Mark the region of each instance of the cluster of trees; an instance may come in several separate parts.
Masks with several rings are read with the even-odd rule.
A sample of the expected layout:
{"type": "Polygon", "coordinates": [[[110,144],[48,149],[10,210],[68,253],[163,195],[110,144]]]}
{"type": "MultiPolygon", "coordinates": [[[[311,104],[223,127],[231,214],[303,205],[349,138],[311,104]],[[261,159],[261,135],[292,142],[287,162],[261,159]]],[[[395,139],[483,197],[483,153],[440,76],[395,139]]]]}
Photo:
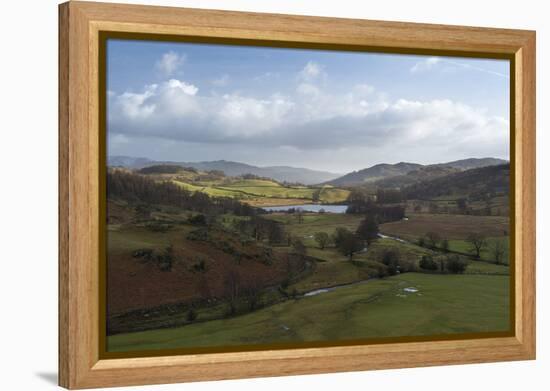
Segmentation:
{"type": "Polygon", "coordinates": [[[230,198],[218,198],[210,197],[206,194],[201,192],[191,192],[181,188],[175,184],[170,182],[157,182],[147,177],[118,170],[114,170],[107,173],[107,198],[122,199],[132,203],[142,203],[150,205],[168,205],[208,214],[221,214],[230,212],[237,215],[248,216],[252,216],[256,214],[256,209],[246,204],[242,203],[230,198]]]}
{"type": "MultiPolygon", "coordinates": [[[[238,269],[240,268],[236,266],[225,272],[223,283],[223,294],[224,298],[227,303],[227,316],[233,316],[239,313],[256,310],[263,305],[261,298],[263,290],[265,287],[258,279],[252,278],[245,279],[238,269]]],[[[286,266],[287,277],[281,284],[280,291],[287,296],[286,290],[291,282],[298,276],[306,270],[307,266],[306,254],[307,248],[299,238],[292,241],[292,251],[287,255],[286,266]]],[[[298,294],[295,289],[291,296],[298,294]]]]}
{"type": "Polygon", "coordinates": [[[354,232],[342,227],[338,227],[335,231],[331,238],[326,232],[319,232],[314,235],[314,237],[321,249],[323,249],[332,242],[339,252],[348,257],[351,262],[355,253],[362,250],[378,238],[378,225],[376,216],[372,215],[367,215],[360,223],[356,231],[354,232]]]}
{"type": "MultiPolygon", "coordinates": [[[[468,235],[465,240],[469,246],[467,252],[475,258],[480,259],[482,255],[482,252],[489,251],[493,259],[496,264],[503,264],[506,256],[507,250],[506,241],[502,239],[497,239],[490,242],[485,235],[474,232],[468,235]]],[[[436,232],[430,231],[418,239],[418,245],[435,250],[441,250],[446,253],[451,251],[449,244],[449,240],[443,237],[436,232]]]]}
{"type": "Polygon", "coordinates": [[[176,165],[165,164],[161,165],[156,165],[145,167],[139,170],[138,172],[142,174],[175,174],[185,170],[182,166],[176,165]]]}
{"type": "Polygon", "coordinates": [[[478,206],[475,208],[470,205],[471,197],[466,198],[462,197],[455,200],[455,205],[445,203],[441,204],[435,201],[424,200],[415,202],[413,207],[415,212],[420,213],[426,210],[430,213],[434,214],[438,213],[447,214],[455,214],[470,215],[489,216],[494,215],[498,216],[507,214],[506,210],[499,207],[495,207],[492,203],[492,197],[496,196],[496,194],[486,194],[484,198],[485,205],[484,207],[478,206]]]}
{"type": "Polygon", "coordinates": [[[366,199],[355,199],[349,203],[345,213],[352,214],[362,214],[370,216],[375,216],[377,221],[379,224],[393,221],[399,221],[405,217],[405,208],[401,205],[396,205],[386,206],[377,204],[372,199],[368,198],[366,199]]]}
{"type": "Polygon", "coordinates": [[[449,254],[449,255],[438,257],[438,259],[434,259],[431,255],[423,255],[419,263],[420,268],[424,270],[433,272],[438,271],[441,273],[445,273],[460,274],[464,273],[468,265],[466,261],[457,254],[449,254]]]}
{"type": "Polygon", "coordinates": [[[390,204],[401,203],[403,200],[403,196],[400,190],[396,189],[386,189],[378,188],[376,195],[376,202],[380,204],[390,204]]]}
{"type": "Polygon", "coordinates": [[[466,240],[470,246],[469,250],[477,259],[481,258],[481,253],[484,251],[489,251],[492,257],[496,264],[503,264],[507,252],[507,248],[505,240],[501,239],[497,239],[490,242],[484,235],[477,233],[472,233],[467,236],[466,240]]]}
{"type": "Polygon", "coordinates": [[[439,249],[445,252],[449,252],[449,241],[438,233],[434,231],[429,231],[423,236],[418,239],[418,245],[422,247],[426,247],[434,250],[439,249]]]}
{"type": "Polygon", "coordinates": [[[232,268],[225,273],[223,284],[223,292],[228,305],[226,316],[232,316],[236,315],[239,309],[238,303],[245,302],[247,311],[254,311],[261,304],[260,302],[262,287],[258,280],[254,279],[244,279],[237,268],[232,268]]]}
{"type": "Polygon", "coordinates": [[[281,223],[268,219],[263,218],[260,216],[253,216],[249,219],[243,220],[234,220],[234,226],[237,231],[242,234],[253,238],[257,241],[262,241],[266,238],[270,244],[281,244],[286,242],[288,245],[288,236],[285,231],[284,227],[281,223]]]}
{"type": "Polygon", "coordinates": [[[403,195],[405,199],[431,199],[437,197],[455,194],[468,194],[471,200],[482,200],[488,197],[492,197],[498,193],[509,193],[509,177],[510,167],[508,163],[502,165],[490,166],[462,171],[427,181],[423,181],[407,186],[402,189],[403,195]]]}
{"type": "Polygon", "coordinates": [[[225,178],[225,174],[224,171],[220,170],[209,170],[195,177],[194,181],[192,182],[209,181],[215,181],[220,180],[225,178]]]}
{"type": "Polygon", "coordinates": [[[135,258],[140,259],[145,262],[155,262],[158,267],[161,271],[171,271],[174,260],[174,254],[172,245],[170,245],[161,251],[150,249],[140,249],[136,250],[131,254],[135,258]]]}

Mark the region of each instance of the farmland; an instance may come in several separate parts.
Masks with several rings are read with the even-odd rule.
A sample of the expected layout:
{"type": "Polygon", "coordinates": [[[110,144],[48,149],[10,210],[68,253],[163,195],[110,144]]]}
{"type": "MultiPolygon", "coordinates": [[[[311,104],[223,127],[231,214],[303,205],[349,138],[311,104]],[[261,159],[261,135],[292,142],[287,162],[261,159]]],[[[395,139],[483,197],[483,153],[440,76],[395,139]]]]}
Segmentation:
{"type": "Polygon", "coordinates": [[[171,174],[151,172],[146,175],[158,181],[170,181],[182,188],[193,192],[198,191],[214,197],[231,197],[255,206],[301,205],[314,202],[331,204],[345,202],[349,194],[349,190],[337,188],[329,185],[309,186],[294,184],[281,183],[268,178],[246,177],[227,177],[221,173],[205,173],[181,169],[171,174]]]}
{"type": "Polygon", "coordinates": [[[109,351],[122,351],[192,347],[223,346],[280,342],[334,341],[388,337],[435,335],[491,331],[507,331],[509,326],[508,278],[504,276],[442,276],[411,273],[405,275],[342,288],[331,292],[289,301],[238,317],[196,324],[179,328],[148,331],[114,336],[109,339],[109,351]],[[402,289],[412,287],[419,290],[414,293],[408,293],[402,289]]]}
{"type": "Polygon", "coordinates": [[[492,216],[458,215],[444,214],[408,214],[408,220],[387,223],[381,225],[381,232],[413,241],[426,232],[433,231],[437,232],[442,236],[457,239],[465,239],[469,233],[473,231],[482,232],[488,236],[505,236],[509,234],[508,217],[492,216]]]}
{"type": "Polygon", "coordinates": [[[374,192],[370,190],[284,183],[252,176],[226,177],[223,173],[151,168],[142,173],[115,170],[111,174],[108,204],[108,292],[108,346],[111,351],[335,340],[433,335],[507,330],[509,325],[509,218],[478,207],[474,199],[460,212],[458,199],[438,197],[422,202],[448,202],[432,214],[416,200],[394,200],[396,191],[374,192]],[[348,213],[331,213],[328,204],[347,203],[348,213]],[[318,213],[290,207],[306,204],[320,205],[318,213]],[[288,210],[268,212],[255,207],[286,205],[288,210]],[[472,233],[480,238],[479,255],[471,242],[472,233]]]}

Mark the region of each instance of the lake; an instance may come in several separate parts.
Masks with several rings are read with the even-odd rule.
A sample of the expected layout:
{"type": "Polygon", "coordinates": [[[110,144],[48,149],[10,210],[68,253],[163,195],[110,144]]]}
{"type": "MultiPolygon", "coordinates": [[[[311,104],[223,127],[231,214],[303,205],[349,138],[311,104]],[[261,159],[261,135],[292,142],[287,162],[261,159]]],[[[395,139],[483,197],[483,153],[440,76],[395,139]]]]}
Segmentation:
{"type": "Polygon", "coordinates": [[[303,210],[305,212],[313,212],[318,213],[322,208],[325,212],[332,213],[345,213],[348,205],[334,205],[312,204],[304,204],[302,205],[288,205],[282,206],[262,207],[263,210],[276,212],[283,211],[294,208],[303,210]]]}

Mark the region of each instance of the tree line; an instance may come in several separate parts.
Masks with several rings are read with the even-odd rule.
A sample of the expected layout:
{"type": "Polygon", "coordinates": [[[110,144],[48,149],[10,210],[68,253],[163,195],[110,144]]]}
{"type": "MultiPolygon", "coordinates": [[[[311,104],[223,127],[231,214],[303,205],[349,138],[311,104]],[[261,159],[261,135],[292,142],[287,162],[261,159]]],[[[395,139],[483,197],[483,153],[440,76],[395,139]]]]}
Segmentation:
{"type": "Polygon", "coordinates": [[[378,224],[394,221],[399,221],[405,217],[405,207],[401,205],[384,205],[383,202],[401,200],[400,192],[396,190],[380,190],[379,193],[380,198],[375,201],[372,196],[362,189],[353,189],[348,197],[348,206],[345,213],[352,214],[360,214],[370,216],[376,218],[378,224]]]}
{"type": "Polygon", "coordinates": [[[122,199],[131,203],[141,203],[174,206],[193,211],[209,214],[221,214],[231,212],[236,215],[247,216],[253,216],[257,213],[257,209],[233,199],[224,197],[211,197],[204,193],[200,192],[191,192],[182,188],[171,182],[157,182],[142,175],[134,174],[117,170],[107,172],[106,184],[107,188],[107,197],[113,199],[122,199]]]}

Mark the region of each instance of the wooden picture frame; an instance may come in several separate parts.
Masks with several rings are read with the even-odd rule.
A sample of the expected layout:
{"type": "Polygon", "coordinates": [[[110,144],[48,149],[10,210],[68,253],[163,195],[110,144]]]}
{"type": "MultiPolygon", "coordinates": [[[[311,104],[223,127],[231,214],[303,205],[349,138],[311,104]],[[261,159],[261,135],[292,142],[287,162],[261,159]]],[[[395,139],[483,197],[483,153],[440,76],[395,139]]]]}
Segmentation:
{"type": "Polygon", "coordinates": [[[303,374],[534,359],[535,351],[535,32],[531,31],[268,14],[98,3],[72,1],[59,5],[59,380],[60,385],[69,389],[303,374]],[[512,274],[514,285],[514,335],[487,338],[379,343],[375,344],[129,358],[104,358],[100,352],[102,316],[99,303],[104,297],[100,282],[102,245],[100,227],[103,184],[100,179],[105,168],[100,113],[105,111],[99,96],[99,85],[105,81],[99,71],[100,37],[103,32],[149,34],[162,34],[167,40],[190,36],[194,41],[211,40],[288,47],[317,47],[351,50],[420,54],[442,54],[473,57],[507,58],[512,62],[511,93],[512,143],[515,153],[511,154],[514,231],[511,236],[514,259],[512,274]]]}

